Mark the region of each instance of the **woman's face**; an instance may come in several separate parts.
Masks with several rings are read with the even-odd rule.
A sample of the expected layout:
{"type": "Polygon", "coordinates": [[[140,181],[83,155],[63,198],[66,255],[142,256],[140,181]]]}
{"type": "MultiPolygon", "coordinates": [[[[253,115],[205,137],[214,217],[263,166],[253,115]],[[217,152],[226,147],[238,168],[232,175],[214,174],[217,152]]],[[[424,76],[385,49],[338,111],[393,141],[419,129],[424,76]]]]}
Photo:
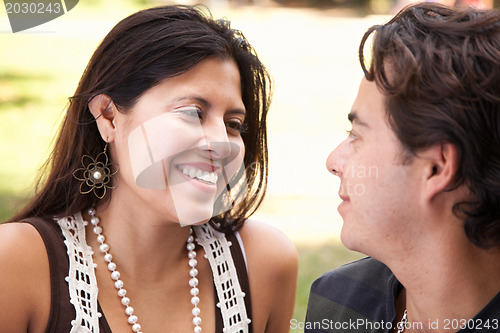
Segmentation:
{"type": "Polygon", "coordinates": [[[214,208],[214,202],[221,192],[226,191],[227,183],[242,165],[245,149],[241,134],[241,129],[245,119],[245,108],[241,95],[240,73],[235,62],[212,57],[201,61],[198,65],[181,75],[167,79],[144,93],[128,113],[124,114],[118,112],[113,121],[116,133],[113,149],[114,159],[120,166],[118,177],[119,186],[114,192],[112,198],[133,206],[141,204],[168,220],[178,222],[184,225],[205,222],[212,217],[230,209],[230,204],[214,208]]]}

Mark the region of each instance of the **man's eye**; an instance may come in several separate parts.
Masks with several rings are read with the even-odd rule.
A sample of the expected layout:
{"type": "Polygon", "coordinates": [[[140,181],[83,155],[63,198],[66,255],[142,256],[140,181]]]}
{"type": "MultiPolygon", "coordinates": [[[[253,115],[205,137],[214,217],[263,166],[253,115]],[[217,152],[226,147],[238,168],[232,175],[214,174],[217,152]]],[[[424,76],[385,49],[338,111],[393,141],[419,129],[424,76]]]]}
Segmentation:
{"type": "Polygon", "coordinates": [[[346,130],[346,134],[347,133],[349,138],[353,141],[359,138],[358,137],[352,130],[346,130]]]}

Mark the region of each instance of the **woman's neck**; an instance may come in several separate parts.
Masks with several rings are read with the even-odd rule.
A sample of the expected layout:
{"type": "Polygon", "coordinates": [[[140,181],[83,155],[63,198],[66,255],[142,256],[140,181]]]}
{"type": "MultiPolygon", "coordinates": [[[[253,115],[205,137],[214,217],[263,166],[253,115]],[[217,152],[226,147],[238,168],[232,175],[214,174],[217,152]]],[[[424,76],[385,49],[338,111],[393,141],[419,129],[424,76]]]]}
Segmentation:
{"type": "MultiPolygon", "coordinates": [[[[135,277],[139,279],[161,279],[170,269],[178,267],[179,263],[187,261],[186,242],[189,232],[189,226],[183,228],[177,223],[163,220],[157,216],[150,210],[138,210],[133,206],[120,204],[114,199],[108,204],[96,208],[96,215],[100,220],[100,225],[103,229],[102,233],[106,238],[105,242],[110,246],[110,252],[121,271],[126,272],[128,276],[135,277]]],[[[96,251],[99,247],[96,237],[92,230],[93,226],[89,223],[86,236],[88,244],[96,251]]],[[[91,217],[86,214],[84,218],[89,222],[91,217]]]]}

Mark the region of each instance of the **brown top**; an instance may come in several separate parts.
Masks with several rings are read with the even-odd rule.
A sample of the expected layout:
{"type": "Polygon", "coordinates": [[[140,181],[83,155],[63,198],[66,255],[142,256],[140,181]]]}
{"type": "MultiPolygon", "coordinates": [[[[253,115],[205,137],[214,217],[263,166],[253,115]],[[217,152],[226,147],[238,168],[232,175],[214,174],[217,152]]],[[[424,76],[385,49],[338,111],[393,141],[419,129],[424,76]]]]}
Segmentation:
{"type": "MultiPolygon", "coordinates": [[[[76,314],[74,306],[70,302],[70,297],[68,288],[68,284],[65,279],[68,275],[69,269],[69,262],[66,245],[64,243],[64,237],[59,226],[54,221],[37,218],[29,218],[22,221],[33,225],[37,230],[42,238],[46,248],[49,261],[51,288],[51,307],[48,325],[46,329],[46,333],[51,333],[70,332],[72,326],[71,322],[76,318],[76,314]]],[[[236,236],[232,235],[226,235],[227,239],[232,242],[231,253],[237,272],[242,291],[246,294],[245,301],[246,310],[249,318],[252,318],[250,292],[247,271],[243,254],[240,244],[236,236]]],[[[214,285],[216,324],[215,333],[223,332],[223,323],[221,311],[215,304],[219,302],[216,290],[214,285]]],[[[103,314],[99,321],[99,330],[103,333],[113,333],[98,302],[98,311],[103,314]]],[[[253,326],[251,322],[249,325],[249,333],[253,333],[253,326]]]]}

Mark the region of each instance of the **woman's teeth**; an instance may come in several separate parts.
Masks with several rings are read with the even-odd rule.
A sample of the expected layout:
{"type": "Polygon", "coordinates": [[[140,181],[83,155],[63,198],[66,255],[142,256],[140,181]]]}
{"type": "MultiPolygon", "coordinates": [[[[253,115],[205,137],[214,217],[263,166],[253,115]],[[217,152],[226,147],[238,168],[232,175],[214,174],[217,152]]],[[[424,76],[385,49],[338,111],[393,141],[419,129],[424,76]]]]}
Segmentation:
{"type": "Polygon", "coordinates": [[[185,175],[191,178],[203,181],[210,184],[216,184],[218,179],[218,177],[217,173],[213,172],[210,173],[196,168],[190,167],[184,167],[182,171],[185,175]]]}

